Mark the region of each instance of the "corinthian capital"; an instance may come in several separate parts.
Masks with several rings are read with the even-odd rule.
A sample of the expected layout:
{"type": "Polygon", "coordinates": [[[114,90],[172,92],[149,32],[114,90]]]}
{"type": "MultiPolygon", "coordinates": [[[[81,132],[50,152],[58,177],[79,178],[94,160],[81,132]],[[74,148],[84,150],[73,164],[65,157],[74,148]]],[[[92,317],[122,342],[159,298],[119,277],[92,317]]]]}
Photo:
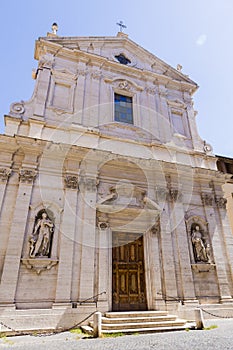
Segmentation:
{"type": "Polygon", "coordinates": [[[26,169],[21,169],[19,173],[19,178],[20,182],[25,183],[33,183],[35,176],[36,178],[37,173],[33,168],[32,170],[26,169]]]}
{"type": "Polygon", "coordinates": [[[0,181],[2,182],[6,182],[8,179],[11,173],[11,169],[9,168],[0,168],[0,181]]]}

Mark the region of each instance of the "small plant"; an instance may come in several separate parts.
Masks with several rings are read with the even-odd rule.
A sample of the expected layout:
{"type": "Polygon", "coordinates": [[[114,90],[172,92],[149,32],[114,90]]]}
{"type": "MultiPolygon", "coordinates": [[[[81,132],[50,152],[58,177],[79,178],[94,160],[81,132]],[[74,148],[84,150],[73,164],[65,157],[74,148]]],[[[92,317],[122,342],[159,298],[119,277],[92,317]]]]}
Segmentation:
{"type": "Polygon", "coordinates": [[[5,344],[11,345],[15,344],[14,343],[12,340],[8,339],[5,337],[3,340],[5,344]]]}
{"type": "Polygon", "coordinates": [[[71,329],[70,332],[72,333],[81,335],[84,334],[82,330],[80,329],[82,328],[73,328],[75,329],[71,329]]]}
{"type": "Polygon", "coordinates": [[[121,332],[116,332],[118,333],[106,333],[102,334],[102,338],[109,338],[113,337],[113,338],[122,336],[125,335],[121,332]]]}
{"type": "Polygon", "coordinates": [[[218,326],[216,325],[211,325],[208,327],[204,327],[203,330],[210,330],[218,328],[218,326]]]}

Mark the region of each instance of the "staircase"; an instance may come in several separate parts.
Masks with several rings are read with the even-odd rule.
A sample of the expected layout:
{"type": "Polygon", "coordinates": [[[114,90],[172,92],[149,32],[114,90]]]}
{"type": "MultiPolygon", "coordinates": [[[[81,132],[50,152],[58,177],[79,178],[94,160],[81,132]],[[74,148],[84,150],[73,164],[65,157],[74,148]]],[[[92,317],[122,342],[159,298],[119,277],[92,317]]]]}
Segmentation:
{"type": "MultiPolygon", "coordinates": [[[[167,331],[184,330],[187,326],[187,321],[182,319],[178,319],[176,315],[168,315],[168,312],[164,311],[135,311],[133,312],[107,312],[102,318],[102,334],[107,333],[141,333],[156,332],[167,331]]],[[[91,322],[89,326],[93,327],[93,322],[91,322]]]]}

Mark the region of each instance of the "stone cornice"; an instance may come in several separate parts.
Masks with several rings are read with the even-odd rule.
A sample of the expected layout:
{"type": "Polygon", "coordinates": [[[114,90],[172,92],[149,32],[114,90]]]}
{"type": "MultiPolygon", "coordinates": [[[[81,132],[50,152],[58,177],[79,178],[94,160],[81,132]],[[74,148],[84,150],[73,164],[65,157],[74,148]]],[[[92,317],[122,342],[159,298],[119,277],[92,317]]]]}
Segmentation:
{"type": "MultiPolygon", "coordinates": [[[[117,62],[111,61],[106,58],[93,53],[87,52],[82,51],[78,49],[71,49],[64,47],[60,44],[50,41],[49,41],[42,38],[38,41],[36,41],[35,55],[34,57],[38,60],[43,53],[47,52],[51,53],[55,56],[72,60],[76,62],[77,59],[87,63],[97,64],[95,65],[99,66],[108,65],[109,68],[110,66],[114,72],[119,72],[119,63],[117,62]]],[[[157,83],[169,84],[170,83],[176,87],[178,86],[183,89],[193,93],[198,89],[198,85],[189,79],[186,79],[190,81],[185,81],[184,75],[176,71],[164,62],[162,64],[167,66],[169,70],[176,72],[176,74],[180,75],[181,80],[177,80],[171,77],[165,75],[159,74],[155,72],[133,67],[121,65],[120,70],[127,74],[135,75],[135,79],[138,75],[139,70],[141,75],[150,80],[153,78],[157,83]]],[[[149,53],[147,53],[154,57],[154,60],[159,60],[158,58],[149,53]]]]}
{"type": "Polygon", "coordinates": [[[188,82],[197,87],[197,84],[188,77],[188,76],[177,70],[164,61],[129,38],[127,34],[118,32],[117,36],[111,37],[110,36],[96,37],[90,36],[92,37],[60,37],[58,36],[50,38],[46,37],[41,37],[37,42],[55,43],[62,46],[69,45],[74,48],[79,48],[81,43],[91,42],[94,46],[101,47],[103,43],[111,44],[116,41],[118,47],[120,42],[122,43],[121,48],[125,48],[126,46],[132,50],[133,52],[137,52],[141,57],[148,58],[154,62],[154,64],[158,65],[164,68],[168,72],[172,72],[182,79],[188,82]]]}

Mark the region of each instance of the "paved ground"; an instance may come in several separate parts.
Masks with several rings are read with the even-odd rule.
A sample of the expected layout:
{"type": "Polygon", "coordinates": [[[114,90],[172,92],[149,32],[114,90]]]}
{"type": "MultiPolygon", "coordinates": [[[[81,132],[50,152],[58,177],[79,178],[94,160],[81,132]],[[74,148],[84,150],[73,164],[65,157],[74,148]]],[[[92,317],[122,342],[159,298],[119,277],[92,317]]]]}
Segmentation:
{"type": "Polygon", "coordinates": [[[115,338],[89,339],[79,339],[82,336],[68,332],[44,337],[34,336],[22,336],[2,338],[0,340],[0,350],[5,349],[38,350],[44,349],[49,350],[74,350],[147,350],[187,350],[211,350],[209,349],[224,350],[233,349],[233,319],[217,319],[205,321],[205,327],[214,326],[218,326],[215,329],[198,331],[198,330],[158,333],[143,335],[127,335],[115,338]]]}

